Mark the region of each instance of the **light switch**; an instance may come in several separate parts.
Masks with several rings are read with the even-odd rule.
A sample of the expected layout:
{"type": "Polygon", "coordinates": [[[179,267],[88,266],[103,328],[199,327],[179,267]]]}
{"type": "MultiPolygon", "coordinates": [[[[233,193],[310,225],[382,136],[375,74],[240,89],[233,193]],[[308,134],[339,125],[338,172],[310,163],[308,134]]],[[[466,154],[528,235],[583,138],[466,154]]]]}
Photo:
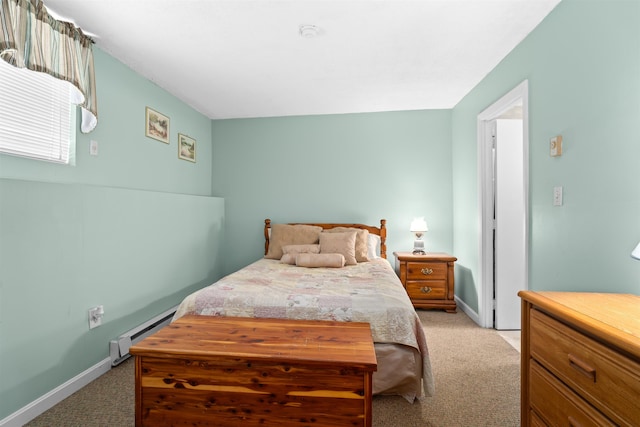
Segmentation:
{"type": "Polygon", "coordinates": [[[95,140],[91,140],[90,143],[90,154],[94,156],[97,156],[98,154],[98,142],[95,140]]]}
{"type": "Polygon", "coordinates": [[[562,206],[563,204],[563,187],[561,186],[556,186],[555,188],[554,186],[553,197],[553,206],[562,206]]]}

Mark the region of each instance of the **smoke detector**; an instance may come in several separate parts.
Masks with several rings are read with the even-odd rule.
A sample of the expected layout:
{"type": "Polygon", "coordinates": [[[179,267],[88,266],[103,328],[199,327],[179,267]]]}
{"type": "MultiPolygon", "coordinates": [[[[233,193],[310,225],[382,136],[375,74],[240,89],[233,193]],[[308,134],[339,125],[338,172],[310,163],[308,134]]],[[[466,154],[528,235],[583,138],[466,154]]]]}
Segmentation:
{"type": "Polygon", "coordinates": [[[306,38],[314,38],[320,35],[320,28],[314,25],[306,24],[300,25],[299,32],[299,33],[301,37],[306,38]]]}

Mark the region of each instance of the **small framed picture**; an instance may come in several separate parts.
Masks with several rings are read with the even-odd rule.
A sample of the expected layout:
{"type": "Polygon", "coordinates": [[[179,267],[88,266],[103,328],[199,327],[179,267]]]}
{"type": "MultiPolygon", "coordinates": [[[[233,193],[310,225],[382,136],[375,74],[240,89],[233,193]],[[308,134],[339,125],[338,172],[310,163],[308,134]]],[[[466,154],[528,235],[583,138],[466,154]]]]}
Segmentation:
{"type": "Polygon", "coordinates": [[[187,160],[192,162],[196,162],[196,140],[186,135],[178,133],[178,156],[180,159],[187,160]]]}
{"type": "Polygon", "coordinates": [[[170,118],[148,107],[146,107],[145,132],[146,136],[168,144],[169,144],[170,126],[170,118]]]}

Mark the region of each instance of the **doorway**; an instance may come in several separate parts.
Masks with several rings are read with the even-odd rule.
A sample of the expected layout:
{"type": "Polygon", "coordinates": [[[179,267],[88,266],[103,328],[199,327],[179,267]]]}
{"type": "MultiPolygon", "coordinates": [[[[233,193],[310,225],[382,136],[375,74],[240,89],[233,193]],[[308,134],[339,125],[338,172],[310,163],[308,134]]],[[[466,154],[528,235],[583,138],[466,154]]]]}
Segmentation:
{"type": "Polygon", "coordinates": [[[479,317],[481,326],[501,330],[520,330],[520,301],[516,292],[528,288],[528,82],[526,80],[478,115],[478,141],[480,212],[480,264],[479,317]]]}

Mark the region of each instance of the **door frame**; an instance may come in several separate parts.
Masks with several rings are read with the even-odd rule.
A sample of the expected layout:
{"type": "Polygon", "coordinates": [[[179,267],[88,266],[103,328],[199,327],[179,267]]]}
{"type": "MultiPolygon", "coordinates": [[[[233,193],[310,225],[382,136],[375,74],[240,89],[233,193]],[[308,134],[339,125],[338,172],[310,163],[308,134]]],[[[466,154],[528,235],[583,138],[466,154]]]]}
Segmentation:
{"type": "Polygon", "coordinates": [[[494,328],[493,312],[494,308],[493,295],[494,256],[493,251],[493,200],[494,194],[493,182],[492,137],[490,122],[500,116],[515,104],[521,102],[522,106],[523,134],[523,172],[525,224],[524,248],[525,268],[523,275],[524,289],[528,289],[529,250],[529,144],[528,79],[524,81],[479,114],[477,118],[478,173],[479,197],[479,259],[480,275],[478,298],[478,315],[480,326],[487,328],[494,328]]]}

